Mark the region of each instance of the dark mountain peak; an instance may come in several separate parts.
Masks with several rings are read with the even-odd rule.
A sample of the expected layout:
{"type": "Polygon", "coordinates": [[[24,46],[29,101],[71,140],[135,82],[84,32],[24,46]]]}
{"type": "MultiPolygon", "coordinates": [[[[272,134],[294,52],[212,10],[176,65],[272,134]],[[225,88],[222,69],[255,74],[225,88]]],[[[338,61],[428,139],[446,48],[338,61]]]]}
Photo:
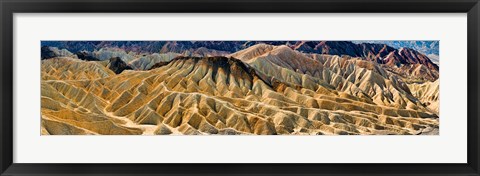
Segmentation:
{"type": "Polygon", "coordinates": [[[225,70],[225,71],[229,71],[233,69],[240,71],[250,72],[252,71],[247,64],[243,63],[241,60],[231,57],[218,56],[206,57],[193,57],[179,56],[174,58],[171,62],[175,62],[185,60],[193,60],[195,64],[205,64],[209,67],[213,67],[216,69],[221,68],[225,70]]]}
{"type": "Polygon", "coordinates": [[[125,70],[131,70],[132,68],[122,60],[118,57],[114,57],[109,59],[109,63],[107,64],[107,68],[108,68],[117,74],[119,74],[125,70]]]}
{"type": "Polygon", "coordinates": [[[99,61],[99,59],[91,55],[89,52],[85,51],[80,51],[75,53],[79,59],[89,61],[99,61]]]}
{"type": "MultiPolygon", "coordinates": [[[[292,87],[296,89],[300,89],[301,87],[300,85],[296,85],[278,80],[278,79],[264,74],[255,70],[247,64],[236,58],[232,57],[217,56],[213,57],[190,57],[180,56],[173,59],[170,63],[175,64],[178,62],[184,62],[189,61],[196,65],[206,66],[204,68],[212,70],[212,77],[215,77],[219,70],[221,70],[227,75],[231,75],[236,78],[247,79],[251,81],[256,80],[256,79],[260,80],[270,87],[275,90],[282,90],[288,87],[292,87]]],[[[170,65],[165,63],[161,63],[158,65],[170,65]]]]}
{"type": "Polygon", "coordinates": [[[434,64],[428,57],[421,53],[413,49],[409,48],[401,48],[397,50],[394,50],[396,51],[390,53],[385,59],[386,65],[395,66],[393,65],[399,66],[401,65],[420,64],[428,68],[428,69],[438,71],[439,69],[438,65],[434,64]]]}
{"type": "Polygon", "coordinates": [[[41,59],[44,60],[42,59],[47,59],[51,58],[56,57],[56,56],[55,52],[51,50],[49,46],[42,46],[41,49],[41,59]]]}

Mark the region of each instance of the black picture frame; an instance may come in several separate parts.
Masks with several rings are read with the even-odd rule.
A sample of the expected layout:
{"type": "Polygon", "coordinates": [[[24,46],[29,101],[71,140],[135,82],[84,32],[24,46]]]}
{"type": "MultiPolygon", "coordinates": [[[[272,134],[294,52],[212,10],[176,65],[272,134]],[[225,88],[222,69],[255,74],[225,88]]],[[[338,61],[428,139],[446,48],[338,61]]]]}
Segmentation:
{"type": "Polygon", "coordinates": [[[479,0],[315,0],[152,0],[37,0],[1,0],[1,38],[0,81],[1,85],[0,100],[1,104],[0,109],[0,145],[0,175],[179,175],[280,175],[466,175],[479,175],[479,120],[479,89],[480,69],[479,59],[479,13],[480,7],[479,0]],[[202,13],[231,12],[246,13],[274,13],[283,12],[290,13],[294,12],[303,13],[388,13],[392,12],[399,13],[467,13],[468,31],[468,152],[468,163],[460,164],[388,164],[384,163],[366,164],[257,164],[253,163],[245,164],[132,164],[59,164],[13,163],[13,101],[13,94],[15,90],[13,86],[13,13],[59,13],[112,13],[116,12],[129,13],[168,13],[173,12],[178,13],[189,12],[202,13]]]}

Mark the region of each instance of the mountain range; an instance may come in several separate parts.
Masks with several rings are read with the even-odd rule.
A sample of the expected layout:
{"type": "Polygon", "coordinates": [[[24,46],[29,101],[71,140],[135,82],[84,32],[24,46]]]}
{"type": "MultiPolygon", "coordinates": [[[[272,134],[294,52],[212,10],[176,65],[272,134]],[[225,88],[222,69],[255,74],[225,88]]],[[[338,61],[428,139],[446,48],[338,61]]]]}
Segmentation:
{"type": "Polygon", "coordinates": [[[355,43],[372,43],[385,44],[393,47],[397,49],[404,48],[404,47],[413,49],[419,52],[428,56],[435,64],[439,65],[439,41],[397,41],[388,40],[384,41],[352,41],[355,43]]]}
{"type": "MultiPolygon", "coordinates": [[[[137,55],[146,57],[153,54],[157,54],[153,57],[162,57],[155,61],[166,61],[175,57],[175,53],[182,55],[193,56],[224,56],[247,48],[257,44],[267,44],[276,46],[283,45],[287,46],[294,50],[308,54],[317,54],[346,55],[354,57],[359,57],[385,65],[397,67],[392,70],[408,78],[412,74],[427,72],[425,74],[413,75],[418,79],[426,79],[433,81],[437,79],[439,69],[438,65],[434,63],[425,55],[411,48],[403,48],[397,49],[385,44],[371,43],[361,43],[357,44],[349,41],[154,41],[150,42],[134,41],[106,41],[102,42],[88,41],[58,42],[50,41],[44,41],[41,45],[60,50],[65,50],[74,53],[88,53],[90,56],[99,60],[104,60],[113,57],[119,57],[124,61],[128,63],[135,59],[138,59],[137,55]]],[[[154,64],[149,63],[145,64],[137,63],[138,67],[133,67],[136,69],[147,69],[154,64]]],[[[148,62],[153,59],[140,59],[148,62]]],[[[51,57],[49,56],[44,56],[42,51],[42,57],[51,57]]]]}
{"type": "Polygon", "coordinates": [[[71,42],[49,41],[42,43],[41,53],[42,65],[42,134],[132,134],[136,135],[177,134],[197,135],[212,134],[256,134],[260,135],[289,134],[317,135],[332,134],[439,134],[439,66],[431,61],[426,55],[412,48],[395,48],[385,44],[359,43],[343,41],[199,41],[119,42],[115,41],[99,42],[71,42]]]}

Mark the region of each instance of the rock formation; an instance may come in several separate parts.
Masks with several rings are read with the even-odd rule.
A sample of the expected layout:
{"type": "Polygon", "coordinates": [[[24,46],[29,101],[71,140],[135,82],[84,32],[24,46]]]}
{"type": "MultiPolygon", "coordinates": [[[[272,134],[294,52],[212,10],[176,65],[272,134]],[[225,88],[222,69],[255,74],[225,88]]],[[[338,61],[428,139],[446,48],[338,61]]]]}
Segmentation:
{"type": "MultiPolygon", "coordinates": [[[[300,134],[305,135],[360,134],[439,134],[439,90],[438,67],[422,55],[408,49],[400,50],[383,46],[361,49],[373,51],[367,56],[331,55],[332,52],[350,52],[348,47],[343,51],[331,49],[351,43],[318,43],[311,45],[307,42],[290,43],[286,45],[278,45],[247,43],[235,46],[227,42],[223,47],[214,43],[215,49],[200,49],[198,57],[174,53],[149,54],[117,52],[130,55],[126,60],[116,54],[105,54],[114,57],[97,61],[52,55],[52,58],[42,60],[42,80],[41,87],[42,123],[41,132],[46,135],[65,134],[88,135],[106,134],[125,135],[251,135],[283,135],[300,134]],[[328,50],[330,54],[304,53],[297,48],[305,48],[328,50]],[[235,53],[217,52],[229,47],[239,47],[235,53]],[[211,56],[207,53],[222,56],[211,56]],[[429,75],[417,79],[421,75],[429,75]]],[[[191,49],[177,43],[171,43],[162,47],[179,47],[178,51],[191,49]]]]}

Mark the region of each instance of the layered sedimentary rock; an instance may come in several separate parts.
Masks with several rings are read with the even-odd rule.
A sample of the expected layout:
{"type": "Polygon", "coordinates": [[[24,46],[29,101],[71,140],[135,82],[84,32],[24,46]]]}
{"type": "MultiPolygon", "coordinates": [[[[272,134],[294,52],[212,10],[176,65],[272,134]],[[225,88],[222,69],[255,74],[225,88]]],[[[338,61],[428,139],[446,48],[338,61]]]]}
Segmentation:
{"type": "Polygon", "coordinates": [[[64,57],[60,57],[58,58],[53,58],[41,61],[41,74],[42,80],[56,80],[60,81],[69,80],[81,80],[96,79],[111,76],[116,74],[107,68],[106,69],[106,64],[99,62],[87,62],[80,60],[72,58],[64,57]]]}
{"type": "Polygon", "coordinates": [[[438,115],[439,113],[439,80],[437,80],[433,82],[417,83],[409,84],[409,87],[411,91],[414,96],[419,98],[423,104],[427,106],[427,107],[438,115]]]}
{"type": "MultiPolygon", "coordinates": [[[[212,134],[304,134],[316,135],[323,134],[419,134],[433,131],[439,127],[438,113],[432,105],[437,99],[434,85],[410,85],[402,81],[402,76],[385,69],[377,61],[347,56],[303,54],[287,46],[255,45],[226,57],[177,57],[160,61],[154,64],[138,64],[138,66],[150,69],[142,71],[126,70],[115,72],[103,61],[86,61],[64,57],[42,60],[42,134],[141,134],[150,135],[185,134],[189,135],[212,134]]],[[[134,64],[137,60],[133,59],[126,63],[134,64]]]]}
{"type": "Polygon", "coordinates": [[[310,57],[284,46],[257,45],[231,55],[244,61],[262,73],[286,82],[291,83],[314,90],[321,86],[327,87],[353,95],[366,101],[373,102],[380,105],[402,108],[420,109],[424,108],[415,97],[411,95],[407,86],[400,77],[387,71],[380,65],[372,61],[367,61],[361,58],[354,58],[346,56],[341,57],[334,55],[314,55],[310,57]]]}

